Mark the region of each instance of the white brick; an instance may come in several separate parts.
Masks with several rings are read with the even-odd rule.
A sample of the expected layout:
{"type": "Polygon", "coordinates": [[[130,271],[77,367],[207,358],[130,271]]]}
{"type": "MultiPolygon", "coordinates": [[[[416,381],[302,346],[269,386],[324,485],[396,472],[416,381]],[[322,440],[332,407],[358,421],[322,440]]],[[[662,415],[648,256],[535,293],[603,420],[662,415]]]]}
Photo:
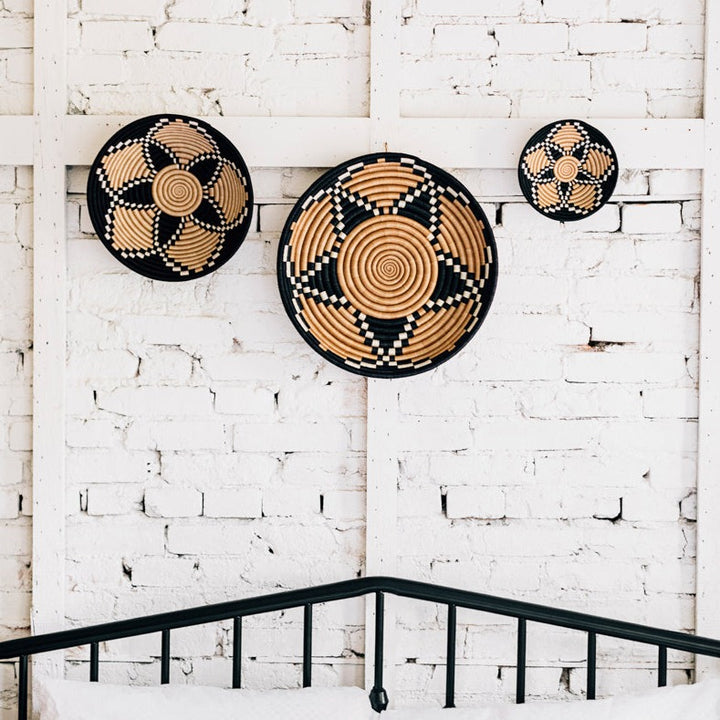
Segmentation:
{"type": "Polygon", "coordinates": [[[84,21],[82,25],[82,44],[84,48],[107,52],[116,51],[120,52],[129,51],[149,51],[153,46],[153,40],[150,27],[146,22],[116,21],[84,21]]]}
{"type": "Polygon", "coordinates": [[[492,487],[477,488],[463,487],[449,487],[447,491],[446,504],[447,518],[479,518],[488,519],[505,517],[505,494],[500,488],[492,487]]]}
{"type": "Polygon", "coordinates": [[[348,53],[352,36],[342,24],[318,24],[314,25],[290,25],[280,28],[277,35],[276,51],[283,54],[292,54],[332,55],[341,56],[348,53]]]}
{"type": "Polygon", "coordinates": [[[554,60],[546,58],[500,57],[493,72],[493,88],[499,88],[513,90],[543,90],[590,91],[590,63],[582,60],[554,60]]]}
{"type": "Polygon", "coordinates": [[[98,392],[97,404],[99,408],[123,415],[136,416],[148,415],[153,416],[204,415],[210,412],[212,405],[212,397],[207,388],[171,387],[152,388],[148,387],[138,387],[134,388],[117,388],[108,392],[98,392]]]}
{"type": "Polygon", "coordinates": [[[685,359],[682,354],[625,352],[589,351],[584,353],[576,353],[568,356],[565,361],[565,378],[570,382],[632,382],[636,383],[669,382],[681,380],[687,373],[685,359]]]}
{"type": "Polygon", "coordinates": [[[182,317],[146,316],[124,316],[123,324],[132,340],[153,345],[178,345],[191,348],[204,348],[206,353],[211,347],[226,346],[231,347],[233,339],[233,329],[230,323],[222,317],[182,317]]]}
{"type": "Polygon", "coordinates": [[[665,195],[674,196],[692,194],[699,194],[701,190],[701,171],[697,170],[654,170],[649,173],[649,181],[650,193],[653,195],[665,195]]]}
{"type": "Polygon", "coordinates": [[[156,44],[159,49],[188,52],[225,53],[241,55],[262,52],[269,52],[272,46],[272,36],[269,29],[235,25],[189,22],[168,22],[157,31],[156,44]]]}
{"type": "Polygon", "coordinates": [[[237,451],[267,451],[284,452],[307,451],[344,451],[350,448],[350,434],[347,428],[340,424],[331,422],[323,423],[309,423],[297,424],[289,423],[257,423],[237,424],[235,428],[233,448],[237,451]]]}
{"type": "Polygon", "coordinates": [[[366,497],[364,492],[358,491],[330,491],[323,494],[323,515],[328,518],[338,520],[355,520],[364,519],[366,515],[366,497]]]}
{"type": "Polygon", "coordinates": [[[32,422],[24,420],[18,420],[10,424],[9,431],[9,449],[14,450],[27,451],[32,450],[32,422]]]}
{"type": "Polygon", "coordinates": [[[249,0],[246,18],[249,23],[263,25],[275,25],[290,22],[292,14],[292,4],[291,0],[249,0]]]}
{"type": "Polygon", "coordinates": [[[131,449],[182,450],[222,450],[225,443],[225,429],[222,423],[213,421],[186,420],[173,420],[158,422],[133,422],[127,433],[127,447],[131,449]]]}
{"type": "Polygon", "coordinates": [[[573,28],[571,42],[580,54],[614,53],[645,51],[647,42],[647,29],[644,23],[590,23],[573,28]]]}
{"type": "Polygon", "coordinates": [[[624,89],[674,89],[701,88],[703,65],[701,60],[666,57],[655,58],[651,57],[629,58],[609,57],[593,60],[593,81],[611,86],[620,86],[624,89]]]}
{"type": "Polygon", "coordinates": [[[365,13],[363,0],[295,0],[295,16],[301,19],[332,18],[342,18],[347,17],[364,18],[365,13]]]}
{"type": "Polygon", "coordinates": [[[663,492],[654,491],[650,489],[643,488],[636,490],[630,491],[623,494],[622,515],[624,520],[646,522],[676,522],[679,517],[680,509],[679,500],[663,492]]]}
{"type": "Polygon", "coordinates": [[[263,516],[300,517],[320,513],[320,493],[317,488],[309,487],[269,488],[263,495],[262,508],[263,516]]]}
{"type": "Polygon", "coordinates": [[[188,587],[195,579],[195,561],[190,559],[174,558],[161,558],[149,557],[134,561],[131,566],[131,581],[134,586],[149,587],[188,587]]]}
{"type": "Polygon", "coordinates": [[[481,4],[473,0],[417,0],[416,7],[417,13],[421,15],[464,16],[517,16],[523,11],[523,0],[486,0],[481,4]]]}
{"type": "Polygon", "coordinates": [[[228,548],[245,548],[249,547],[254,535],[253,529],[237,525],[215,524],[211,525],[203,524],[185,525],[171,524],[168,529],[167,549],[170,553],[182,555],[226,555],[228,548]]]}
{"type": "MultiPolygon", "coordinates": [[[[438,24],[434,29],[432,36],[432,44],[434,52],[443,55],[471,55],[481,58],[489,58],[497,52],[497,41],[489,34],[487,26],[481,25],[452,25],[438,24]]],[[[405,25],[404,30],[410,27],[405,25]]]]}
{"type": "Polygon", "coordinates": [[[165,4],[164,0],[124,0],[121,7],[115,0],[83,0],[82,5],[83,13],[90,15],[132,17],[154,17],[162,14],[164,9],[165,4]]]}
{"type": "Polygon", "coordinates": [[[97,485],[87,490],[87,513],[92,516],[113,515],[123,515],[130,514],[134,511],[140,511],[143,497],[142,487],[132,486],[115,487],[110,485],[97,485]]]}
{"type": "Polygon", "coordinates": [[[91,54],[73,55],[68,56],[68,75],[72,83],[85,84],[116,84],[125,80],[125,70],[126,64],[122,56],[96,53],[91,54]]]}
{"type": "Polygon", "coordinates": [[[216,412],[224,414],[253,415],[272,415],[275,409],[275,400],[274,393],[267,388],[253,387],[234,387],[216,386],[213,391],[214,395],[214,407],[216,412]]]}
{"type": "Polygon", "coordinates": [[[693,388],[664,388],[662,389],[648,389],[643,392],[643,413],[645,417],[654,418],[698,418],[698,391],[693,388]]]}
{"type": "Polygon", "coordinates": [[[15,490],[0,490],[0,518],[5,519],[13,519],[18,517],[20,505],[20,494],[15,490]]]}
{"type": "Polygon", "coordinates": [[[527,54],[554,53],[566,51],[568,45],[568,26],[561,23],[533,23],[523,24],[515,23],[513,24],[499,24],[495,26],[495,36],[498,42],[498,54],[527,54]]]}
{"type": "Polygon", "coordinates": [[[100,518],[96,517],[87,522],[87,517],[80,522],[67,525],[67,557],[72,560],[94,556],[111,557],[115,561],[121,558],[163,554],[164,548],[164,531],[162,525],[143,523],[135,521],[129,523],[127,518],[100,518]],[[95,537],[102,537],[102,543],[87,541],[92,532],[96,533],[95,537]]]}
{"type": "Polygon", "coordinates": [[[682,226],[681,213],[681,207],[679,203],[650,203],[648,204],[633,204],[624,206],[622,214],[622,226],[623,232],[634,234],[665,234],[678,232],[682,226]]]}
{"type": "Polygon", "coordinates": [[[33,24],[32,20],[11,18],[0,18],[0,48],[32,48],[33,44],[33,24]]]}
{"type": "Polygon", "coordinates": [[[191,488],[148,488],[144,495],[144,509],[147,516],[154,517],[186,517],[201,516],[203,509],[203,497],[201,493],[191,488]]]}
{"type": "Polygon", "coordinates": [[[240,488],[238,489],[228,489],[208,490],[204,491],[204,507],[203,514],[208,517],[231,518],[257,518],[262,516],[262,494],[260,490],[255,488],[240,488]]]}
{"type": "Polygon", "coordinates": [[[648,49],[654,52],[662,53],[693,54],[702,54],[704,49],[704,25],[692,25],[684,23],[677,25],[658,25],[648,28],[648,49]]]}

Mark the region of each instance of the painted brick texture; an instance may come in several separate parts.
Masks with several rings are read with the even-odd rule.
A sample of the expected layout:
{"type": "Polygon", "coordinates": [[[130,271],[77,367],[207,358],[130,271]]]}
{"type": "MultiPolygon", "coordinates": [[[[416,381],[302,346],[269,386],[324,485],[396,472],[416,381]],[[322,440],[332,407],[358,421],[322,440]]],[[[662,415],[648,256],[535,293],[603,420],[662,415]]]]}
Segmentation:
{"type": "MultiPolygon", "coordinates": [[[[481,332],[461,354],[434,372],[398,382],[393,439],[399,449],[399,571],[401,575],[686,630],[693,629],[700,174],[692,171],[623,171],[614,201],[595,216],[563,227],[539,216],[522,201],[514,171],[455,170],[485,207],[497,235],[501,273],[495,304],[481,332]]],[[[322,361],[297,335],[283,312],[273,278],[278,237],[290,207],[320,170],[252,168],[257,204],[252,232],[235,258],[215,274],[188,284],[153,283],[127,271],[110,257],[93,235],[84,198],[87,168],[68,170],[67,621],[77,625],[353,577],[364,570],[366,383],[322,361]]],[[[404,116],[484,116],[697,117],[701,113],[702,1],[406,0],[402,31],[404,116]]],[[[69,4],[69,113],[140,115],[164,110],[207,115],[366,115],[368,110],[368,4],[360,0],[72,0],[69,4]]],[[[0,251],[11,270],[0,292],[5,310],[0,317],[0,535],[0,639],[28,631],[30,590],[31,271],[30,178],[26,170],[0,167],[0,251]]],[[[458,702],[512,696],[515,636],[504,619],[459,613],[458,702]]],[[[399,603],[394,699],[414,704],[443,695],[444,609],[399,603]]],[[[245,640],[246,687],[288,687],[300,684],[301,614],[286,612],[248,621],[245,640]]],[[[353,603],[316,610],[317,684],[363,684],[364,605],[353,603]]],[[[584,637],[531,627],[529,696],[570,698],[584,693],[584,637]]],[[[30,2],[6,0],[0,16],[0,112],[31,112],[30,2]]],[[[229,685],[232,657],[229,626],[220,624],[173,634],[172,682],[229,685]]],[[[653,686],[651,654],[607,641],[600,643],[599,695],[653,686]]],[[[103,647],[102,680],[155,684],[159,676],[159,644],[154,637],[103,647]]],[[[67,676],[86,679],[88,656],[85,648],[69,654],[67,676]]],[[[670,682],[686,682],[689,658],[671,656],[670,682]]],[[[12,717],[12,698],[2,698],[0,720],[12,717]]],[[[14,676],[14,667],[0,663],[0,679],[14,676]]]]}
{"type": "MultiPolygon", "coordinates": [[[[1,167],[0,172],[0,254],[5,272],[0,288],[0,303],[3,309],[0,315],[0,641],[28,634],[30,623],[32,508],[31,481],[32,390],[32,246],[31,219],[32,174],[27,168],[1,167]]],[[[17,668],[13,662],[0,663],[0,677],[4,689],[11,688],[17,668]]],[[[0,693],[0,718],[9,717],[15,704],[15,691],[0,693]]]]}
{"type": "Polygon", "coordinates": [[[606,2],[578,3],[568,0],[506,0],[480,3],[470,0],[406,0],[401,35],[403,63],[401,112],[406,116],[555,117],[697,117],[701,115],[703,56],[703,0],[682,0],[678,2],[606,2]]]}
{"type": "Polygon", "coordinates": [[[69,112],[73,114],[147,114],[170,111],[199,115],[292,115],[365,116],[368,110],[369,30],[366,3],[361,0],[338,2],[306,2],[302,0],[226,0],[220,1],[188,0],[118,3],[111,0],[93,0],[75,8],[69,14],[70,55],[68,59],[69,112]]]}
{"type": "MultiPolygon", "coordinates": [[[[191,283],[152,283],[122,268],[98,243],[88,222],[83,191],[87,169],[74,168],[69,171],[68,396],[71,400],[68,446],[68,621],[73,624],[112,619],[161,608],[168,609],[343,579],[360,573],[364,558],[365,382],[328,366],[303,342],[287,319],[275,286],[274,261],[280,228],[308,171],[261,171],[258,176],[254,229],[236,256],[217,273],[191,283]]],[[[297,685],[301,647],[301,618],[289,613],[287,617],[263,617],[247,623],[247,686],[297,685]]],[[[327,659],[317,672],[330,683],[362,683],[362,607],[329,614],[329,632],[318,633],[318,655],[327,659]]],[[[179,682],[229,683],[232,653],[228,626],[211,626],[191,633],[172,674],[179,682]]],[[[128,645],[107,650],[119,656],[106,677],[120,681],[149,679],[157,669],[158,648],[149,645],[139,654],[128,645]]],[[[84,656],[73,656],[70,675],[85,673],[84,656]]]]}

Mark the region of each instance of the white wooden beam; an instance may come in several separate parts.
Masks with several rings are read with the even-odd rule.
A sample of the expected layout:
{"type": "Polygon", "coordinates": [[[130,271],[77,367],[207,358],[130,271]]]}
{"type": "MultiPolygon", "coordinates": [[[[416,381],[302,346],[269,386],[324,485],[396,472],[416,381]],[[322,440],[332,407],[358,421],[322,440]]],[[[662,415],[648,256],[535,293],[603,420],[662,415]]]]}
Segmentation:
{"type": "MultiPolygon", "coordinates": [[[[33,469],[33,565],[32,626],[34,634],[62,629],[64,623],[65,589],[65,409],[66,285],[65,178],[66,170],[63,158],[63,119],[66,113],[65,36],[66,19],[65,4],[52,0],[35,0],[34,17],[34,117],[34,278],[33,469]]],[[[34,663],[35,673],[62,673],[62,655],[40,656],[34,663]]]]}
{"type": "MultiPolygon", "coordinates": [[[[331,167],[344,160],[370,151],[370,121],[366,118],[309,117],[307,118],[223,117],[210,116],[201,118],[226,135],[236,145],[249,167],[331,167]]],[[[65,121],[64,161],[66,165],[90,165],[103,145],[112,134],[139,116],[66,116],[65,121]]]]}
{"type": "MultiPolygon", "coordinates": [[[[367,501],[366,524],[366,575],[396,575],[397,491],[397,459],[392,440],[392,418],[395,412],[396,394],[391,380],[369,378],[367,385],[367,408],[366,483],[367,501]]],[[[371,0],[370,90],[370,144],[372,152],[395,151],[400,117],[400,60],[399,39],[401,0],[371,0]]],[[[394,688],[394,632],[395,618],[391,603],[385,603],[385,688],[394,688]]],[[[369,629],[373,627],[374,611],[374,598],[369,598],[366,615],[366,686],[371,688],[374,640],[369,629]]]]}
{"type": "MultiPolygon", "coordinates": [[[[371,81],[371,118],[334,118],[202,117],[209,123],[228,136],[238,148],[250,167],[330,167],[358,155],[386,148],[415,154],[444,168],[515,168],[522,148],[531,135],[548,122],[548,118],[500,119],[398,118],[397,75],[392,75],[391,47],[397,43],[397,34],[386,37],[391,28],[373,29],[372,77],[379,73],[380,81],[371,81]]],[[[589,120],[611,139],[623,168],[644,169],[677,169],[702,168],[704,164],[703,120],[694,119],[644,120],[594,120],[589,120]]],[[[107,138],[137,116],[66,116],[65,121],[64,162],[68,165],[90,165],[107,138]]],[[[5,152],[16,152],[14,148],[0,146],[0,163],[5,152]]],[[[392,12],[389,6],[375,12],[385,17],[392,12]]]]}
{"type": "MultiPolygon", "coordinates": [[[[400,124],[401,150],[419,155],[431,162],[445,168],[485,168],[508,169],[517,167],[522,149],[531,135],[552,120],[547,118],[511,119],[422,119],[404,118],[400,124]]],[[[621,168],[644,169],[675,169],[702,168],[704,164],[703,120],[656,120],[601,120],[588,120],[609,138],[616,150],[621,168]]]]}
{"type": "MultiPolygon", "coordinates": [[[[701,273],[700,287],[700,351],[697,498],[696,630],[698,634],[720,638],[720,481],[720,9],[716,2],[708,2],[706,6],[705,29],[705,89],[704,104],[705,126],[705,169],[703,175],[701,273]]],[[[697,657],[697,674],[699,678],[720,675],[720,660],[697,657]]]]}

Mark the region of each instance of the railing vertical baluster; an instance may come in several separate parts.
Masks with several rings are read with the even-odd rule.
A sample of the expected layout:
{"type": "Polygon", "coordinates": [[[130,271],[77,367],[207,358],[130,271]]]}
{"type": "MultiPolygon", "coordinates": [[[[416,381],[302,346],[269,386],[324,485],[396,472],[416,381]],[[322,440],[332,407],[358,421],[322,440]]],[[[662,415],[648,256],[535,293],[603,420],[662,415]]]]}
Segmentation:
{"type": "Polygon", "coordinates": [[[589,700],[594,700],[596,695],[596,632],[589,631],[587,639],[587,667],[586,690],[586,698],[589,700]]]}
{"type": "Polygon", "coordinates": [[[20,656],[19,661],[18,688],[18,720],[27,720],[28,716],[28,656],[20,656]]]}
{"type": "Polygon", "coordinates": [[[232,688],[237,689],[241,687],[242,642],[242,617],[235,617],[233,623],[233,653],[232,676],[232,688]]]}
{"type": "Polygon", "coordinates": [[[667,685],[667,647],[661,644],[658,648],[658,686],[663,687],[667,685]]]}
{"type": "Polygon", "coordinates": [[[303,687],[310,687],[312,682],[312,604],[308,603],[304,607],[303,640],[303,687]]]}
{"type": "Polygon", "coordinates": [[[381,590],[376,592],[375,621],[374,673],[374,684],[370,694],[371,707],[377,712],[382,712],[388,707],[388,697],[383,685],[384,643],[384,594],[381,590]]]}
{"type": "Polygon", "coordinates": [[[516,687],[516,703],[520,704],[525,702],[526,656],[526,619],[521,617],[518,621],[517,656],[516,687]]]}
{"type": "Polygon", "coordinates": [[[98,682],[99,676],[99,646],[98,642],[92,642],[90,645],[90,682],[98,682]]]}
{"type": "Polygon", "coordinates": [[[170,629],[166,629],[162,631],[161,660],[161,684],[169,684],[170,680],[170,629]]]}
{"type": "Polygon", "coordinates": [[[448,613],[446,667],[446,687],[445,708],[454,708],[456,656],[456,638],[457,616],[457,609],[455,604],[450,603],[448,606],[448,613]]]}

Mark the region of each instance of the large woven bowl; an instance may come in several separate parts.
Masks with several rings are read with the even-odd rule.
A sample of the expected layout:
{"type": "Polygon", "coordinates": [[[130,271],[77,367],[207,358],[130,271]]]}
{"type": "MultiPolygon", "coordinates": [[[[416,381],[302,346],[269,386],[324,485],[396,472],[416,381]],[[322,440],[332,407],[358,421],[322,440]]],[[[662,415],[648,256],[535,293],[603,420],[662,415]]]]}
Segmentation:
{"type": "Polygon", "coordinates": [[[493,298],[497,276],[496,248],[491,228],[477,201],[460,182],[442,170],[418,158],[406,154],[382,153],[355,158],[329,171],[310,187],[292,210],[283,231],[278,254],[278,285],[287,313],[302,337],[327,360],[349,371],[371,377],[402,377],[429,370],[450,358],[468,342],[481,325],[493,298]]]}
{"type": "Polygon", "coordinates": [[[614,149],[607,138],[597,129],[582,121],[569,119],[554,122],[542,128],[530,138],[522,152],[518,170],[519,181],[523,193],[530,204],[540,213],[563,222],[583,219],[598,211],[609,199],[614,191],[618,174],[618,162],[614,149]]]}
{"type": "Polygon", "coordinates": [[[109,251],[128,268],[156,280],[175,281],[195,279],[216,270],[234,255],[248,232],[252,213],[253,196],[249,173],[241,155],[226,137],[206,123],[186,116],[165,114],[147,117],[131,123],[112,136],[99,153],[90,171],[87,190],[89,213],[96,232],[109,251]]]}

